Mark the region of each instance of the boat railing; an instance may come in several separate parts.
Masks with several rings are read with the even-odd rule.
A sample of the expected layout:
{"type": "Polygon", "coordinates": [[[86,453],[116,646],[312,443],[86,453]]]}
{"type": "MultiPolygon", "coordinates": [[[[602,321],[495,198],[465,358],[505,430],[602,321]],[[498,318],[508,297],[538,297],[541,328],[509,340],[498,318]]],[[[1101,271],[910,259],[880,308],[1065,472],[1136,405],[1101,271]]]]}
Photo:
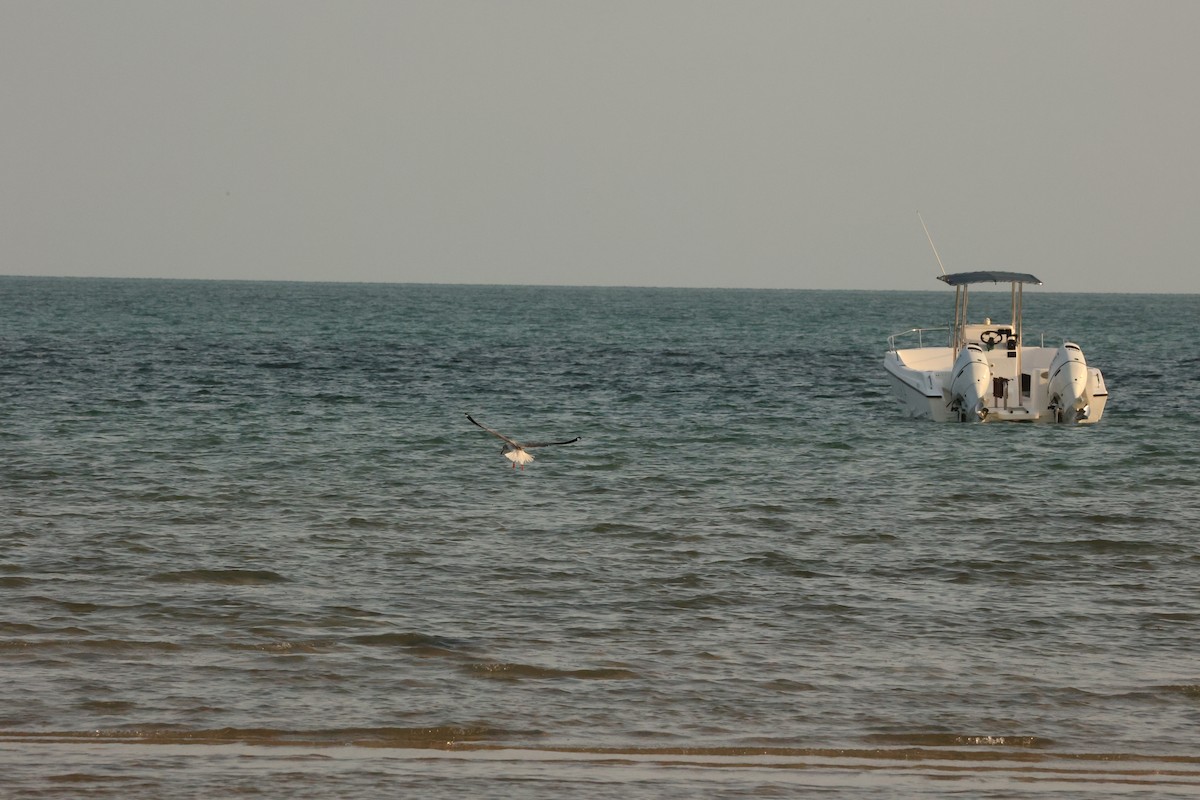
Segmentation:
{"type": "Polygon", "coordinates": [[[893,351],[897,349],[896,343],[899,338],[906,337],[915,337],[916,339],[918,348],[925,347],[923,340],[925,334],[938,332],[947,333],[950,331],[950,327],[939,327],[935,328],[914,328],[893,334],[888,337],[889,350],[893,351]]]}

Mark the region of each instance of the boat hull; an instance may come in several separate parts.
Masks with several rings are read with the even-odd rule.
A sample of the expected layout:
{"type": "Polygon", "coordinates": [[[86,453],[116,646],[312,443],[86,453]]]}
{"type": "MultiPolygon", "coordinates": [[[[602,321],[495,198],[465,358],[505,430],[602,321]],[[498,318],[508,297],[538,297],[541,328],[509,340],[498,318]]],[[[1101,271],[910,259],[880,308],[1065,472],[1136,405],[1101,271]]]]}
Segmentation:
{"type": "MultiPolygon", "coordinates": [[[[1051,363],[1061,348],[1021,347],[1017,356],[1009,357],[1006,350],[985,351],[987,367],[986,391],[982,393],[982,414],[962,414],[963,409],[970,410],[979,390],[983,369],[974,353],[966,370],[956,383],[955,375],[963,365],[960,360],[957,367],[952,349],[948,347],[926,347],[886,352],[884,363],[892,391],[906,417],[942,422],[977,421],[986,423],[1005,422],[1032,422],[1092,425],[1103,417],[1108,394],[1101,371],[1095,367],[1083,366],[1086,378],[1082,393],[1087,416],[1060,413],[1052,404],[1053,395],[1050,388],[1051,363]],[[1013,368],[1016,363],[1023,365],[1019,373],[1013,368]],[[965,378],[969,380],[969,388],[963,388],[965,378]]],[[[1073,365],[1068,371],[1075,376],[1077,370],[1073,365]]]]}
{"type": "MultiPolygon", "coordinates": [[[[942,385],[951,365],[944,371],[933,369],[922,370],[908,366],[899,356],[903,351],[891,351],[885,356],[885,366],[894,397],[898,400],[906,416],[919,419],[930,419],[941,422],[957,421],[957,415],[951,411],[949,399],[943,395],[942,385]]],[[[923,348],[928,351],[945,350],[947,360],[952,356],[950,348],[923,348]]]]}

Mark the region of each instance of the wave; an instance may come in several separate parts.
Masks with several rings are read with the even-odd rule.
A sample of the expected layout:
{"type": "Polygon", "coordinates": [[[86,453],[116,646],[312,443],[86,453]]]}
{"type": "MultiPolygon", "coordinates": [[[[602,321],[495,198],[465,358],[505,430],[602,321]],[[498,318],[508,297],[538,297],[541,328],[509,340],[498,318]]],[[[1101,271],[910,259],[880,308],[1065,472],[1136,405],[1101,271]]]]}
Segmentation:
{"type": "Polygon", "coordinates": [[[478,663],[469,665],[467,669],[470,673],[481,677],[497,679],[537,679],[626,680],[639,678],[638,674],[625,668],[601,668],[568,670],[510,663],[478,663]]]}
{"type": "Polygon", "coordinates": [[[207,583],[225,585],[258,585],[280,583],[286,583],[287,579],[278,573],[270,570],[220,569],[193,569],[158,573],[150,577],[151,582],[164,583],[207,583]]]}
{"type": "Polygon", "coordinates": [[[303,369],[306,363],[299,361],[263,361],[255,364],[256,367],[263,369],[303,369]]]}
{"type": "Polygon", "coordinates": [[[462,643],[450,639],[412,632],[394,633],[366,634],[350,637],[347,641],[353,644],[375,647],[400,648],[411,651],[414,655],[427,657],[442,656],[456,657],[461,655],[462,643]]]}
{"type": "Polygon", "coordinates": [[[1034,736],[975,735],[928,733],[916,733],[914,734],[874,734],[864,737],[865,741],[882,744],[930,747],[956,747],[967,746],[1037,748],[1048,748],[1055,744],[1053,740],[1034,736]]]}
{"type": "Polygon", "coordinates": [[[167,725],[148,725],[143,726],[85,731],[64,731],[30,732],[0,729],[0,741],[61,743],[78,742],[96,742],[156,744],[231,744],[293,746],[335,746],[350,745],[405,748],[446,747],[457,744],[495,740],[520,736],[537,735],[536,731],[513,731],[481,725],[449,725],[425,727],[375,727],[298,730],[271,728],[248,728],[190,729],[167,725]]]}
{"type": "Polygon", "coordinates": [[[332,747],[352,746],[382,748],[451,750],[461,752],[504,752],[512,758],[564,757],[650,759],[659,764],[668,764],[676,758],[696,766],[730,767],[809,768],[813,759],[836,759],[843,769],[855,760],[868,769],[922,765],[929,769],[960,771],[974,767],[987,772],[1001,768],[1075,776],[1079,780],[1087,780],[1089,775],[1125,781],[1134,776],[1161,776],[1173,782],[1187,781],[1186,785],[1200,786],[1200,755],[1176,753],[1154,754],[1118,751],[1077,752],[1052,749],[1050,741],[1034,736],[951,734],[883,734],[864,737],[866,746],[695,745],[639,746],[620,744],[532,744],[529,740],[544,738],[545,731],[507,729],[483,724],[450,724],[433,726],[290,729],[268,727],[195,729],[166,725],[151,725],[105,729],[36,731],[0,729],[0,743],[63,744],[226,745],[332,747]]]}
{"type": "MultiPolygon", "coordinates": [[[[68,651],[75,654],[118,653],[176,653],[184,651],[184,647],[174,642],[159,640],[146,640],[99,638],[43,639],[23,639],[18,638],[0,640],[0,651],[49,652],[59,652],[68,651]]],[[[79,636],[93,636],[90,632],[79,630],[79,636]]]]}

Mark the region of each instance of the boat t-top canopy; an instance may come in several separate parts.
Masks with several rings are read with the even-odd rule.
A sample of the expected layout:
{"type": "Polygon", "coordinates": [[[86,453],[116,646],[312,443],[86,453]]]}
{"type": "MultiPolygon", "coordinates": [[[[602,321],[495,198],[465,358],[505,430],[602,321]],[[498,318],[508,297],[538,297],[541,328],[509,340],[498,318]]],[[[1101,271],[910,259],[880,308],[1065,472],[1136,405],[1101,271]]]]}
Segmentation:
{"type": "MultiPolygon", "coordinates": [[[[1005,271],[975,271],[939,275],[938,279],[956,288],[955,319],[952,336],[952,344],[956,358],[961,347],[966,343],[965,330],[968,323],[967,316],[968,293],[970,285],[981,283],[1011,283],[1011,333],[1015,333],[1015,342],[1019,345],[1022,335],[1023,289],[1025,283],[1041,285],[1041,281],[1031,274],[1005,271]]],[[[1016,352],[1019,360],[1019,346],[1016,352]]]]}
{"type": "Polygon", "coordinates": [[[957,286],[969,284],[990,282],[997,283],[1002,282],[1042,284],[1040,280],[1031,274],[1002,271],[974,271],[949,274],[938,276],[938,279],[951,286],[957,286]]]}

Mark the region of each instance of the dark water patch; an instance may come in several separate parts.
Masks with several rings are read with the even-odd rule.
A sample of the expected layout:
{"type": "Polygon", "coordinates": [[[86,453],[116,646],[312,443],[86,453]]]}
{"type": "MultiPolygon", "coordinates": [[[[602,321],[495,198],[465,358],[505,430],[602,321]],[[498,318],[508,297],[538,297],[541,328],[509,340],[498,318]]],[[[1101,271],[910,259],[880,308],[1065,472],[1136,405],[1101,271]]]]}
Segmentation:
{"type": "Polygon", "coordinates": [[[827,495],[807,498],[802,501],[804,505],[820,506],[833,508],[841,506],[846,501],[842,498],[837,496],[827,495]]]}
{"type": "Polygon", "coordinates": [[[1041,545],[1046,549],[1098,555],[1116,555],[1120,556],[1143,555],[1172,554],[1180,552],[1179,546],[1155,541],[1143,541],[1095,537],[1070,540],[1055,544],[1041,545]]]}
{"type": "Polygon", "coordinates": [[[690,572],[685,574],[669,578],[664,579],[660,582],[665,586],[674,586],[686,588],[699,588],[707,582],[705,578],[693,572],[690,572]]]}
{"type": "Polygon", "coordinates": [[[174,653],[183,651],[184,647],[174,642],[157,640],[93,639],[92,640],[74,641],[70,643],[74,647],[81,647],[88,652],[99,652],[122,653],[129,652],[174,653]]]}
{"type": "Polygon", "coordinates": [[[90,700],[77,704],[81,710],[103,714],[115,714],[127,712],[136,708],[137,704],[131,701],[115,700],[90,700]]]}
{"type": "Polygon", "coordinates": [[[1158,517],[1134,514],[1114,513],[1092,513],[1080,516],[1080,522],[1098,527],[1107,526],[1117,527],[1121,526],[1128,527],[1135,530],[1154,529],[1165,521],[1158,517]]]}
{"type": "Polygon", "coordinates": [[[855,531],[842,534],[842,540],[847,544],[890,544],[899,541],[900,537],[893,533],[882,531],[855,531]]]}
{"type": "Polygon", "coordinates": [[[8,651],[13,652],[31,650],[39,646],[44,646],[46,643],[20,638],[15,638],[11,639],[0,639],[0,652],[8,651]]]}
{"type": "Polygon", "coordinates": [[[690,597],[674,599],[665,603],[666,606],[686,610],[702,610],[728,607],[738,605],[740,601],[725,594],[717,593],[701,593],[690,597]]]}
{"type": "Polygon", "coordinates": [[[134,492],[129,495],[130,499],[144,501],[150,503],[170,503],[189,502],[203,500],[199,496],[178,491],[166,490],[152,490],[141,492],[134,492]]]}
{"type": "Polygon", "coordinates": [[[76,614],[91,614],[105,607],[94,603],[52,600],[53,603],[66,610],[76,614]]]}
{"type": "Polygon", "coordinates": [[[799,693],[817,691],[818,687],[813,684],[805,682],[786,679],[776,679],[762,683],[763,688],[773,692],[788,693],[799,693]]]}
{"type": "Polygon", "coordinates": [[[338,615],[343,615],[348,618],[354,619],[365,618],[383,618],[387,616],[384,612],[373,611],[353,606],[334,606],[327,608],[330,613],[338,615]]]}
{"type": "Polygon", "coordinates": [[[32,584],[32,580],[28,578],[20,576],[11,576],[6,576],[0,577],[0,589],[24,588],[32,584]]]}
{"type": "Polygon", "coordinates": [[[71,785],[92,783],[119,784],[131,785],[145,783],[139,776],[128,776],[97,773],[71,772],[73,773],[55,774],[47,775],[45,779],[52,784],[67,784],[71,785]]]}
{"type": "Polygon", "coordinates": [[[18,468],[6,469],[3,474],[4,479],[16,481],[52,481],[69,476],[52,468],[18,468]]]}
{"type": "Polygon", "coordinates": [[[268,570],[218,569],[196,569],[158,573],[148,578],[153,582],[171,584],[203,583],[221,585],[241,586],[278,584],[288,582],[286,578],[276,572],[268,570]]]}
{"type": "Polygon", "coordinates": [[[592,533],[604,535],[636,536],[640,536],[652,533],[649,529],[644,526],[614,522],[597,522],[587,530],[592,533]]]}
{"type": "Polygon", "coordinates": [[[346,526],[350,528],[367,529],[381,529],[391,527],[392,521],[381,519],[374,519],[358,516],[352,516],[346,520],[346,526]]]}
{"type": "Polygon", "coordinates": [[[471,649],[465,643],[452,639],[411,632],[409,633],[392,633],[370,634],[355,636],[345,640],[351,644],[380,648],[401,648],[420,658],[465,658],[471,649]]]}
{"type": "Polygon", "coordinates": [[[1147,613],[1146,617],[1150,620],[1169,623],[1192,623],[1200,621],[1200,612],[1184,612],[1159,611],[1147,613]]]}
{"type": "Polygon", "coordinates": [[[531,730],[512,730],[481,725],[447,725],[424,727],[379,727],[311,729],[247,728],[190,729],[184,726],[151,724],[131,727],[103,728],[86,731],[61,731],[33,732],[6,730],[0,731],[0,740],[56,742],[98,742],[160,744],[236,744],[272,746],[319,746],[414,747],[447,748],[462,743],[483,742],[517,736],[536,736],[540,732],[531,730]]]}
{"type": "Polygon", "coordinates": [[[1189,463],[1193,468],[1186,471],[1181,471],[1166,475],[1149,476],[1143,481],[1143,485],[1147,486],[1166,487],[1192,489],[1200,484],[1200,470],[1196,469],[1189,463]]]}
{"type": "Polygon", "coordinates": [[[282,655],[299,655],[329,653],[337,649],[336,642],[329,640],[275,640],[273,641],[253,644],[237,643],[229,645],[229,650],[257,652],[282,655]]]}
{"type": "Polygon", "coordinates": [[[219,524],[226,519],[225,515],[217,512],[198,512],[194,513],[174,514],[168,517],[166,521],[173,525],[184,526],[198,526],[219,524]]]}
{"type": "MultiPolygon", "coordinates": [[[[63,637],[85,637],[94,635],[93,631],[74,624],[63,625],[53,624],[44,624],[31,628],[34,632],[63,637]]],[[[37,604],[55,608],[60,607],[59,601],[45,597],[35,596],[27,599],[37,604]]],[[[63,619],[60,615],[50,620],[41,620],[45,622],[57,623],[63,619]]]]}
{"type": "Polygon", "coordinates": [[[758,555],[746,557],[739,562],[744,566],[752,567],[779,574],[790,578],[801,579],[817,579],[833,577],[831,573],[815,568],[826,563],[821,561],[803,560],[795,559],[781,553],[772,551],[758,555]]]}
{"type": "Polygon", "coordinates": [[[514,663],[495,662],[470,664],[465,667],[468,673],[477,677],[500,680],[560,680],[565,679],[606,681],[613,680],[631,680],[639,677],[635,672],[624,668],[604,668],[567,670],[514,663]]]}
{"type": "Polygon", "coordinates": [[[86,655],[118,654],[127,653],[180,653],[184,648],[175,642],[155,640],[84,638],[73,636],[66,638],[60,634],[54,638],[42,639],[12,639],[0,640],[0,652],[9,651],[47,652],[64,654],[76,658],[86,655]]]}
{"type": "Polygon", "coordinates": [[[784,533],[796,529],[796,525],[794,521],[789,518],[778,516],[761,517],[750,520],[746,523],[747,527],[753,529],[761,531],[766,530],[784,533]]]}
{"type": "Polygon", "coordinates": [[[363,402],[363,396],[355,394],[325,393],[318,393],[310,398],[323,403],[336,405],[341,404],[359,404],[363,402]]]}
{"type": "MultiPolygon", "coordinates": [[[[931,505],[940,508],[952,509],[959,512],[975,510],[983,506],[990,506],[1006,504],[1013,500],[1014,493],[986,488],[986,484],[976,491],[968,492],[956,492],[946,495],[934,495],[930,501],[931,505]]],[[[996,522],[995,517],[977,517],[975,521],[984,522],[996,522]]]]}
{"type": "Polygon", "coordinates": [[[891,577],[926,577],[952,583],[965,584],[998,585],[1008,589],[1030,586],[1042,581],[1060,578],[1062,574],[1056,570],[1039,571],[1018,563],[1002,560],[992,562],[973,559],[963,562],[952,560],[942,564],[905,567],[891,577]]]}

